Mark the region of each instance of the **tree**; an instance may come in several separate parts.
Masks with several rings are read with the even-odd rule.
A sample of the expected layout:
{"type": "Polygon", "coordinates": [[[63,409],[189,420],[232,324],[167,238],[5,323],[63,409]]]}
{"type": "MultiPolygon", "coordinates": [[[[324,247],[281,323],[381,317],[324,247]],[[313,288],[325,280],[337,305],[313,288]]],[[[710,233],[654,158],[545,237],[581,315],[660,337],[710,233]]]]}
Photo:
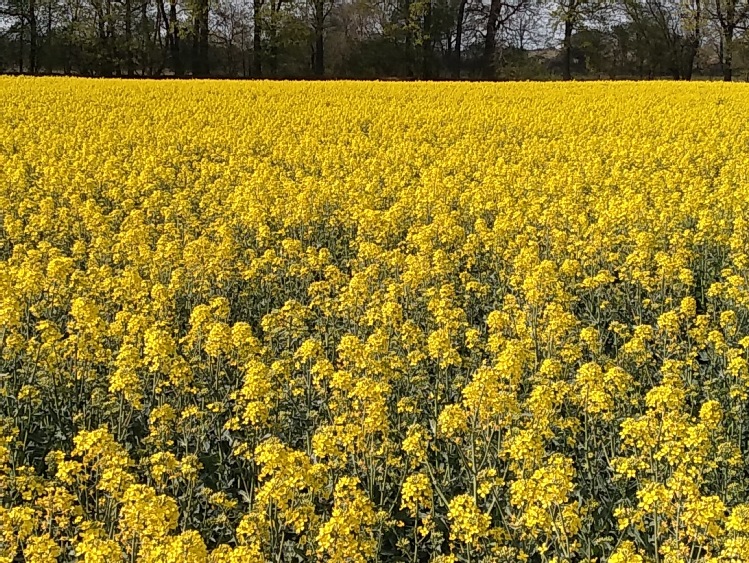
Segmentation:
{"type": "Polygon", "coordinates": [[[192,23],[192,75],[198,77],[203,77],[209,74],[208,48],[209,42],[209,15],[210,13],[209,0],[192,0],[190,7],[192,23]]]}
{"type": "Polygon", "coordinates": [[[572,75],[571,71],[573,46],[572,41],[573,32],[587,21],[596,18],[604,17],[611,4],[606,0],[553,0],[551,15],[563,26],[562,49],[562,72],[564,80],[571,80],[572,75]]]}
{"type": "Polygon", "coordinates": [[[703,23],[703,14],[701,0],[689,0],[683,3],[676,0],[625,0],[623,5],[626,13],[635,29],[638,43],[648,49],[647,58],[650,62],[652,74],[663,66],[674,79],[691,79],[697,52],[700,45],[703,23]]]}
{"type": "Polygon", "coordinates": [[[262,77],[262,38],[261,11],[265,0],[253,0],[253,73],[256,78],[262,77]]]}
{"type": "Polygon", "coordinates": [[[454,48],[454,64],[452,73],[453,79],[460,79],[462,67],[462,54],[463,30],[467,0],[458,0],[456,20],[455,45],[454,48]]]}
{"type": "Polygon", "coordinates": [[[10,29],[17,37],[17,62],[19,72],[23,73],[26,58],[25,45],[28,39],[28,72],[32,74],[36,73],[38,69],[38,37],[36,0],[0,0],[0,18],[6,18],[13,22],[10,29]]]}
{"type": "Polygon", "coordinates": [[[223,52],[225,60],[224,72],[230,76],[235,76],[240,73],[244,76],[248,75],[245,61],[245,54],[247,50],[246,39],[249,35],[250,27],[248,23],[250,21],[248,8],[242,0],[216,0],[214,7],[214,22],[212,36],[218,48],[223,52]]]}
{"type": "Polygon", "coordinates": [[[495,59],[497,48],[497,36],[500,30],[504,29],[510,20],[518,14],[529,9],[531,5],[530,0],[490,0],[488,13],[486,21],[486,28],[483,55],[483,77],[486,79],[492,79],[496,77],[496,68],[495,59]]]}
{"type": "Polygon", "coordinates": [[[325,72],[325,33],[329,17],[335,5],[334,0],[310,0],[312,13],[311,22],[312,34],[314,38],[313,47],[313,69],[316,76],[323,76],[325,72]]]}
{"type": "Polygon", "coordinates": [[[733,63],[735,52],[736,35],[738,31],[745,31],[749,20],[749,0],[713,0],[711,6],[713,20],[717,23],[720,31],[720,59],[724,81],[731,81],[733,74],[733,63]]]}
{"type": "Polygon", "coordinates": [[[531,78],[580,75],[690,78],[700,63],[702,73],[722,74],[726,80],[747,66],[748,57],[742,49],[749,35],[749,0],[547,0],[473,0],[0,0],[0,70],[26,73],[53,72],[91,76],[215,76],[290,77],[325,76],[375,78],[531,78]],[[707,45],[720,55],[712,64],[707,45]]]}

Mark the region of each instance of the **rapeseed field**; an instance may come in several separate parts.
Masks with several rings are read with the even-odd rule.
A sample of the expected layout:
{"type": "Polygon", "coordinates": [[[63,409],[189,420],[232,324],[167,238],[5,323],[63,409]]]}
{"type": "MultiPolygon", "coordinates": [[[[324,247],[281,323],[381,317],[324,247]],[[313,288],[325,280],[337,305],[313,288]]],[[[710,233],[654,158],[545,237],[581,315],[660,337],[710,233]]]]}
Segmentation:
{"type": "Polygon", "coordinates": [[[749,560],[749,86],[711,83],[440,83],[148,81],[6,78],[0,80],[0,562],[324,562],[737,562],[749,560]]]}

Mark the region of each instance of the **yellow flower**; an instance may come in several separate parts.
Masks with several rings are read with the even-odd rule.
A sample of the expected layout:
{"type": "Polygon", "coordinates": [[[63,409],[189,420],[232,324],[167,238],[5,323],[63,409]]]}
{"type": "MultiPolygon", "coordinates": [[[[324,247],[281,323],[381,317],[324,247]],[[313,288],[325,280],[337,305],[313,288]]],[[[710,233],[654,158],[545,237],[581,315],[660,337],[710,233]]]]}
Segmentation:
{"type": "Polygon", "coordinates": [[[374,527],[377,517],[374,505],[363,493],[360,489],[358,479],[350,477],[342,477],[335,486],[333,511],[330,519],[321,526],[317,535],[317,553],[327,561],[338,563],[353,561],[363,563],[374,556],[377,544],[374,535],[374,527]]]}
{"type": "Polygon", "coordinates": [[[418,517],[418,508],[420,507],[424,510],[430,509],[432,502],[432,488],[431,483],[428,477],[422,473],[417,473],[408,476],[404,482],[401,489],[401,507],[407,509],[413,517],[418,517]]]}
{"type": "Polygon", "coordinates": [[[402,444],[403,451],[409,456],[413,464],[417,465],[426,461],[426,453],[428,441],[428,435],[425,429],[420,424],[414,424],[408,428],[407,435],[402,444]]]}
{"type": "MultiPolygon", "coordinates": [[[[658,552],[659,560],[749,561],[745,431],[749,426],[749,189],[749,98],[741,85],[607,82],[560,84],[162,81],[90,81],[76,78],[0,77],[0,453],[0,560],[259,562],[285,558],[326,561],[414,560],[643,562],[658,552]]],[[[115,3],[110,23],[114,50],[122,50],[122,3],[115,3]]],[[[280,38],[299,15],[292,9],[281,12],[280,38]]],[[[423,3],[411,4],[417,21],[423,3]]]]}
{"type": "Polygon", "coordinates": [[[449,503],[448,517],[450,521],[450,534],[452,538],[470,545],[478,545],[479,541],[487,535],[491,524],[491,517],[478,508],[472,496],[463,494],[455,497],[449,503]]]}
{"type": "Polygon", "coordinates": [[[700,407],[699,417],[708,429],[714,430],[720,425],[723,415],[723,411],[719,402],[715,400],[708,400],[700,407]]]}
{"type": "Polygon", "coordinates": [[[105,563],[122,560],[123,556],[122,550],[118,542],[107,538],[101,526],[95,525],[87,525],[81,535],[80,540],[77,544],[76,549],[76,555],[82,559],[84,563],[105,563]]]}
{"type": "Polygon", "coordinates": [[[23,552],[25,560],[30,563],[57,563],[58,557],[63,553],[58,544],[47,534],[39,536],[33,536],[27,539],[23,552]]]}
{"type": "Polygon", "coordinates": [[[631,541],[623,541],[614,552],[609,559],[609,563],[644,563],[644,558],[638,554],[634,545],[631,541]]]}
{"type": "Polygon", "coordinates": [[[467,425],[466,414],[460,405],[447,405],[439,415],[438,424],[438,429],[440,433],[449,438],[455,438],[459,436],[461,432],[467,431],[467,425]]]}

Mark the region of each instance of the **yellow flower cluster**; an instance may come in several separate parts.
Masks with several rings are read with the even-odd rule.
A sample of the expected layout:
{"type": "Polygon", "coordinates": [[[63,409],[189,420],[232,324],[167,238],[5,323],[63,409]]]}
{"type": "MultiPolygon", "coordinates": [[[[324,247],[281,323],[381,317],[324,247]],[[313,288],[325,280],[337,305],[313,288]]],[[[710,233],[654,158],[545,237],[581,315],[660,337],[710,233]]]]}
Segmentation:
{"type": "Polygon", "coordinates": [[[255,563],[274,561],[369,562],[749,562],[749,89],[739,84],[614,83],[542,84],[161,82],[7,77],[0,79],[0,479],[0,561],[255,563]]]}

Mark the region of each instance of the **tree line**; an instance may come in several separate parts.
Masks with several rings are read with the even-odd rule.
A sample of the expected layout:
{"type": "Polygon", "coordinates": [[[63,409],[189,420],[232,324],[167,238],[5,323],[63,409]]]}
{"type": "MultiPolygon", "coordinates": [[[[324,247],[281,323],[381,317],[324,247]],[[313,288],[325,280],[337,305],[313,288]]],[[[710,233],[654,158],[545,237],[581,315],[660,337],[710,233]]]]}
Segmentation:
{"type": "Polygon", "coordinates": [[[628,78],[657,78],[691,79],[694,75],[749,79],[749,0],[0,0],[0,72],[102,76],[291,78],[298,77],[451,79],[628,78]]]}

